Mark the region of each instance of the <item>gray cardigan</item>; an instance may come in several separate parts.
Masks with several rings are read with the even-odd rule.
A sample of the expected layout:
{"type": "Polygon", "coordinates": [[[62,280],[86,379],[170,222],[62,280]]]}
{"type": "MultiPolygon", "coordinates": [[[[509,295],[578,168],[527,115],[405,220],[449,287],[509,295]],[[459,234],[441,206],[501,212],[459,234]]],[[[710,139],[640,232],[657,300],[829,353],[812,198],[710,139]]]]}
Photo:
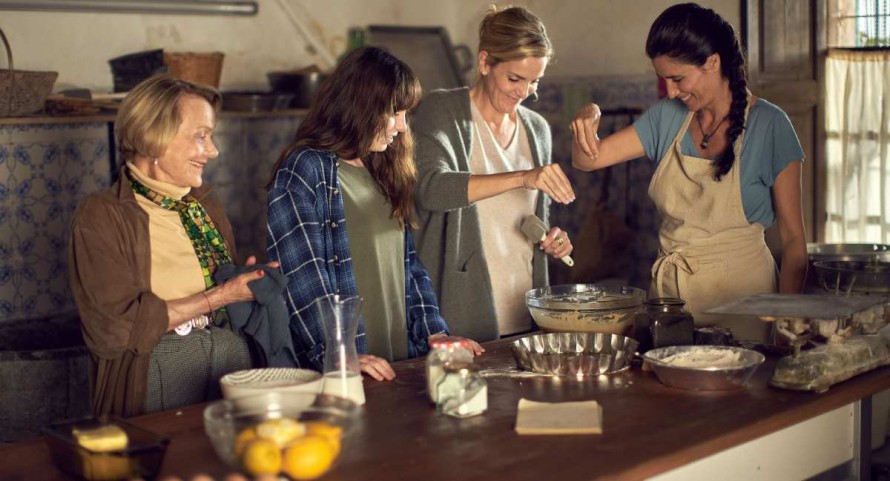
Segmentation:
{"type": "MultiPolygon", "coordinates": [[[[411,125],[415,140],[415,160],[418,171],[415,199],[420,229],[415,237],[418,254],[429,272],[438,297],[441,314],[447,320],[451,334],[482,341],[498,339],[498,331],[490,278],[484,253],[477,209],[468,203],[468,186],[470,175],[469,159],[472,142],[472,118],[468,88],[433,91],[425,97],[412,116],[411,125]]],[[[549,124],[538,114],[520,105],[518,115],[527,132],[535,164],[540,166],[550,163],[552,146],[549,124]]],[[[548,285],[546,254],[534,248],[533,267],[533,286],[539,287],[548,285]]],[[[549,198],[539,192],[536,208],[536,215],[547,222],[549,198]]]]}

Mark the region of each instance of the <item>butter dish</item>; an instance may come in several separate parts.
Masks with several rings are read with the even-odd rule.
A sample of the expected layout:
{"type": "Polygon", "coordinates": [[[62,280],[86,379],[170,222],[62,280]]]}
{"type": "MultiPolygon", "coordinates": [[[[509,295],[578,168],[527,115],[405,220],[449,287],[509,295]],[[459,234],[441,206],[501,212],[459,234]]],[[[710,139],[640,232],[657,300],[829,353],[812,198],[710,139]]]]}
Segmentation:
{"type": "Polygon", "coordinates": [[[135,478],[151,479],[156,477],[162,463],[169,440],[164,437],[141,428],[121,419],[112,417],[92,417],[54,424],[44,430],[45,440],[54,464],[67,474],[90,481],[106,481],[135,478]]]}

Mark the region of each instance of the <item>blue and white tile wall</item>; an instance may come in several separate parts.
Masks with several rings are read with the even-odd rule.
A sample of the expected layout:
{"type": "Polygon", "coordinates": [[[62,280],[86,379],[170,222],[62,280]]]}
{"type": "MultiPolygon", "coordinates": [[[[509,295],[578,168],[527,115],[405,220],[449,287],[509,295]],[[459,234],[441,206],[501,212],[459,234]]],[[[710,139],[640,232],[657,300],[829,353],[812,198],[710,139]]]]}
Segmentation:
{"type": "MultiPolygon", "coordinates": [[[[76,309],[68,282],[67,253],[71,219],[78,203],[87,194],[107,188],[113,181],[107,123],[0,125],[0,322],[22,319],[38,319],[73,313],[76,309]]],[[[292,138],[299,118],[289,116],[261,118],[224,118],[220,120],[216,138],[221,154],[208,168],[205,178],[225,207],[234,229],[239,252],[242,256],[253,255],[265,260],[266,185],[275,161],[292,138]]]]}
{"type": "Polygon", "coordinates": [[[78,201],[88,193],[105,188],[110,184],[110,160],[108,148],[108,126],[104,123],[44,124],[0,126],[0,322],[12,319],[47,317],[76,310],[68,284],[66,255],[70,223],[78,201]]]}
{"type": "Polygon", "coordinates": [[[211,163],[205,174],[205,180],[213,187],[213,192],[225,207],[233,228],[240,257],[244,260],[250,255],[255,255],[260,262],[266,259],[265,241],[266,215],[266,186],[272,174],[271,170],[282,151],[292,140],[298,124],[298,117],[263,117],[242,119],[235,118],[221,119],[214,136],[220,152],[217,161],[211,163]]]}
{"type": "MultiPolygon", "coordinates": [[[[571,153],[572,133],[568,126],[579,108],[586,103],[595,102],[604,110],[643,111],[657,101],[657,84],[655,76],[611,76],[546,79],[538,89],[539,101],[527,105],[547,118],[552,130],[553,142],[553,162],[559,163],[573,185],[577,201],[567,206],[551,204],[551,224],[566,230],[573,239],[584,239],[595,224],[607,227],[606,252],[591,252],[593,246],[575,244],[576,266],[571,269],[552,259],[550,264],[551,284],[601,281],[605,278],[618,280],[637,287],[648,288],[650,276],[649,269],[656,256],[658,247],[658,214],[647,193],[649,181],[654,170],[654,163],[646,159],[638,159],[597,172],[582,172],[571,167],[571,153]],[[597,208],[603,189],[606,170],[611,170],[608,197],[603,208],[597,208]],[[619,246],[609,242],[608,236],[622,231],[628,240],[619,246]],[[585,264],[597,263],[595,269],[585,270],[585,264]],[[603,222],[604,212],[613,223],[603,222]],[[626,226],[619,229],[616,223],[626,226]]],[[[630,124],[637,115],[626,114],[603,116],[599,134],[603,136],[630,124]]]]}

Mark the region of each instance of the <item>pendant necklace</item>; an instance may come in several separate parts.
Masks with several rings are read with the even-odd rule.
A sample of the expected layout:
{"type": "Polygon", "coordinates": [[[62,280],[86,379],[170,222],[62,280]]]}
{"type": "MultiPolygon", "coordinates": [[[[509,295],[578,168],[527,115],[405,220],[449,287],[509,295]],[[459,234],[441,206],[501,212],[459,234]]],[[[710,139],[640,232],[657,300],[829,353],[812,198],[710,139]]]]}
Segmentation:
{"type": "Polygon", "coordinates": [[[724,116],[723,118],[711,132],[710,134],[705,133],[701,121],[699,117],[698,121],[703,137],[699,147],[703,150],[706,150],[712,137],[720,127],[728,116],[724,116]]]}

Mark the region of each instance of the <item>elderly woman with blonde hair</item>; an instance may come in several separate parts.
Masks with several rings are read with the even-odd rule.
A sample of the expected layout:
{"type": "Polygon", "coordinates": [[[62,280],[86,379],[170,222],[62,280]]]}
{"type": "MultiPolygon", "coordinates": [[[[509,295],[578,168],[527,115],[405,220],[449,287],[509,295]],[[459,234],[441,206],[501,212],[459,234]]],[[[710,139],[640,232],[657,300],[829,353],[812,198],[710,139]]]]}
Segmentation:
{"type": "MultiPolygon", "coordinates": [[[[216,90],[166,76],[155,76],[135,87],[121,104],[114,133],[124,162],[119,179],[107,190],[90,195],[81,202],[74,217],[70,246],[70,279],[91,361],[92,411],[96,414],[136,415],[201,402],[219,397],[218,379],[226,373],[253,366],[251,353],[245,338],[231,329],[224,306],[254,298],[247,283],[265,276],[265,269],[250,270],[218,285],[212,276],[220,265],[233,263],[236,254],[231,227],[221,205],[208,195],[210,190],[201,177],[207,164],[219,154],[212,138],[221,98],[216,90]]],[[[246,264],[256,264],[252,256],[246,264]]]]}

